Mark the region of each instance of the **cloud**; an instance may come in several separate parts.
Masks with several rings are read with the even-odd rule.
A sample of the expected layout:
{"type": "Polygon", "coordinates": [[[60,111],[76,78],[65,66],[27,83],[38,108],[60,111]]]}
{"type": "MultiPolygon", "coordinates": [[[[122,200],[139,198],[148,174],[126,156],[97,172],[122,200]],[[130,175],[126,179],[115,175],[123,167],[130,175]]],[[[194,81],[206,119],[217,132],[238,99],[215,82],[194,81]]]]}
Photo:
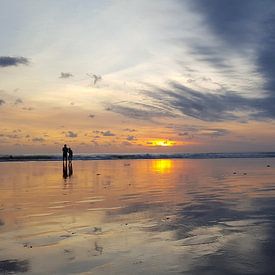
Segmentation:
{"type": "Polygon", "coordinates": [[[20,137],[16,134],[0,134],[0,137],[5,137],[11,139],[19,139],[20,137]]]}
{"type": "Polygon", "coordinates": [[[14,105],[22,104],[23,102],[23,100],[19,98],[17,98],[14,103],[14,105]]]}
{"type": "Polygon", "coordinates": [[[89,114],[88,117],[90,118],[94,118],[96,116],[92,114],[89,114]]]}
{"type": "Polygon", "coordinates": [[[72,74],[68,72],[61,72],[60,76],[59,77],[59,78],[64,79],[73,77],[73,74],[72,74]]]}
{"type": "Polygon", "coordinates": [[[0,106],[4,105],[5,103],[6,102],[2,99],[0,99],[0,106]]]}
{"type": "Polygon", "coordinates": [[[23,107],[22,109],[27,111],[31,111],[35,109],[32,107],[23,107]]]}
{"type": "Polygon", "coordinates": [[[109,130],[105,131],[103,131],[100,133],[104,136],[114,136],[116,135],[109,130]]]}
{"type": "Polygon", "coordinates": [[[137,119],[147,119],[155,117],[165,117],[187,116],[206,121],[216,121],[233,120],[238,119],[237,112],[254,111],[259,107],[256,100],[246,98],[233,91],[226,91],[223,93],[203,93],[183,85],[177,82],[170,82],[170,86],[166,89],[156,87],[154,90],[148,90],[143,93],[147,98],[147,100],[153,102],[150,104],[142,104],[141,108],[137,109],[135,103],[131,104],[127,107],[121,106],[115,106],[112,110],[128,117],[130,116],[137,119]]]}
{"type": "Polygon", "coordinates": [[[198,119],[204,121],[215,122],[231,120],[236,120],[240,122],[250,119],[251,120],[275,119],[275,96],[274,98],[268,95],[260,98],[253,98],[244,96],[237,91],[223,90],[213,93],[202,92],[198,90],[192,89],[176,81],[170,81],[168,88],[152,87],[146,91],[141,91],[142,94],[150,104],[144,104],[132,102],[129,102],[128,106],[117,105],[113,105],[111,110],[127,117],[131,117],[137,119],[149,120],[153,118],[186,116],[198,119]]]}
{"type": "Polygon", "coordinates": [[[131,135],[126,138],[129,142],[130,141],[136,140],[136,137],[131,135]]]}
{"type": "Polygon", "coordinates": [[[44,138],[40,137],[36,137],[31,140],[34,142],[43,142],[46,140],[44,138]]]}
{"type": "Polygon", "coordinates": [[[253,43],[259,35],[259,25],[264,17],[268,16],[268,13],[274,9],[274,1],[270,0],[264,0],[260,1],[256,0],[241,0],[243,1],[235,0],[226,1],[214,0],[196,0],[192,1],[189,1],[191,7],[202,15],[204,19],[203,23],[209,26],[215,34],[227,43],[234,47],[239,47],[253,43]]]}
{"type": "Polygon", "coordinates": [[[123,131],[130,132],[136,132],[138,130],[134,129],[126,128],[124,129],[123,130],[123,131]]]}
{"type": "Polygon", "coordinates": [[[79,135],[77,133],[70,131],[69,130],[66,134],[66,137],[73,138],[77,137],[79,135]]]}
{"type": "Polygon", "coordinates": [[[251,108],[257,108],[256,114],[250,116],[250,119],[275,118],[274,103],[275,105],[275,54],[274,50],[275,38],[275,2],[271,0],[256,1],[258,0],[244,0],[240,1],[236,0],[229,1],[211,0],[195,0],[189,1],[189,5],[193,10],[201,15],[203,19],[203,23],[208,27],[211,34],[215,36],[218,43],[210,47],[202,44],[195,45],[194,49],[194,53],[215,65],[222,70],[224,65],[230,64],[230,57],[229,52],[247,57],[252,56],[249,61],[254,68],[254,73],[261,77],[264,83],[258,92],[262,94],[262,99],[248,102],[251,108]]]}
{"type": "Polygon", "coordinates": [[[189,136],[189,133],[187,132],[183,132],[185,133],[178,133],[179,136],[189,136]]]}
{"type": "Polygon", "coordinates": [[[121,103],[115,104],[110,104],[108,108],[108,110],[122,115],[128,117],[135,119],[144,120],[149,120],[155,117],[175,117],[175,115],[171,109],[169,109],[169,106],[157,106],[153,104],[148,104],[136,102],[125,102],[121,103]]]}
{"type": "Polygon", "coordinates": [[[230,132],[230,131],[225,129],[215,128],[207,128],[203,130],[201,134],[204,135],[214,137],[218,137],[225,136],[231,133],[230,132]]]}
{"type": "Polygon", "coordinates": [[[28,59],[24,57],[18,57],[4,56],[0,56],[0,67],[2,67],[17,66],[21,64],[24,65],[29,65],[29,59],[28,59]]]}

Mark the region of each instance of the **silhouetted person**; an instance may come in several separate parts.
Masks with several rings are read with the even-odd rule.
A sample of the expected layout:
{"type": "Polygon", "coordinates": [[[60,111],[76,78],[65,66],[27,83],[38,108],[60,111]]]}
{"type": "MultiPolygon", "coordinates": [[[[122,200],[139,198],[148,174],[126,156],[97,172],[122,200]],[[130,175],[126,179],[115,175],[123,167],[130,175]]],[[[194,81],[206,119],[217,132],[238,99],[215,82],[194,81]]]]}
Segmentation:
{"type": "Polygon", "coordinates": [[[71,162],[73,158],[73,152],[71,148],[68,148],[68,158],[69,162],[71,162]]]}
{"type": "Polygon", "coordinates": [[[65,180],[68,176],[67,162],[64,161],[63,164],[63,177],[65,180]]]}
{"type": "Polygon", "coordinates": [[[68,174],[70,178],[73,174],[73,168],[72,163],[70,160],[68,166],[69,170],[69,174],[68,174]]]}
{"type": "Polygon", "coordinates": [[[68,149],[66,144],[65,144],[62,149],[63,153],[63,162],[66,161],[67,163],[68,157],[68,149]]]}

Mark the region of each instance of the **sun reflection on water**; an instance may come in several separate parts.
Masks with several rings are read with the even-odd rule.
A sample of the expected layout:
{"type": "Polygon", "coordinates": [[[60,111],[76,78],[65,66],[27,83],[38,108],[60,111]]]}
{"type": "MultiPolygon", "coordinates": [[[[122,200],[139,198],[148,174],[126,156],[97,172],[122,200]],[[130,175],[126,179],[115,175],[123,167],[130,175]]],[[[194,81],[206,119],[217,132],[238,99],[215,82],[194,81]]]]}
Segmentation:
{"type": "Polygon", "coordinates": [[[174,165],[172,160],[170,159],[160,159],[158,160],[153,160],[152,163],[152,170],[159,173],[170,173],[174,165]]]}

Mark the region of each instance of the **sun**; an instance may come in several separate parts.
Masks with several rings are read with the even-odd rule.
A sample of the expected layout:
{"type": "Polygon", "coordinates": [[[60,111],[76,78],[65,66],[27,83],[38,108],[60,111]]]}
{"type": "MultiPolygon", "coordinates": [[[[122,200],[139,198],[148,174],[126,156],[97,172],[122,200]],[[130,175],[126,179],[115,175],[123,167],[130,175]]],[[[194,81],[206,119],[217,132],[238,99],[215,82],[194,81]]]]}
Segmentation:
{"type": "Polygon", "coordinates": [[[175,142],[173,141],[169,140],[157,139],[159,140],[154,140],[149,142],[148,144],[152,146],[158,146],[165,147],[174,146],[175,144],[175,142]]]}

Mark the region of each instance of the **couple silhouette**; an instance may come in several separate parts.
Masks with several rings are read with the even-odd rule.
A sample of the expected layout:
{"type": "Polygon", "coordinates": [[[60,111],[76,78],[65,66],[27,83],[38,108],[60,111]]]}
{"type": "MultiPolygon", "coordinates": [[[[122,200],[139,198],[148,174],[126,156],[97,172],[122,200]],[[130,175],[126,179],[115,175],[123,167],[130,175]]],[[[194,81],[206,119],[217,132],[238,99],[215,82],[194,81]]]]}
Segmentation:
{"type": "Polygon", "coordinates": [[[63,178],[66,179],[67,177],[71,177],[73,173],[72,158],[73,160],[73,152],[71,148],[67,147],[67,145],[65,144],[62,149],[63,155],[63,178]],[[69,159],[69,164],[68,162],[69,159]]]}
{"type": "Polygon", "coordinates": [[[73,158],[73,152],[71,148],[67,147],[67,145],[65,144],[62,149],[63,153],[63,162],[66,161],[67,163],[68,159],[70,163],[71,162],[73,158]]]}

